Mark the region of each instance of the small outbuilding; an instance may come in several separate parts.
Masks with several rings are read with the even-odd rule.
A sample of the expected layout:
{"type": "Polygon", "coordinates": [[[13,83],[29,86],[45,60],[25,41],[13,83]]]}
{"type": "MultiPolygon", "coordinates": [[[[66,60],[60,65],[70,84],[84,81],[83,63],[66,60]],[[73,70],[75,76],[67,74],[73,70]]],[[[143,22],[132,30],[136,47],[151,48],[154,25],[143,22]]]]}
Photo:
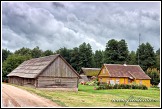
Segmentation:
{"type": "Polygon", "coordinates": [[[78,90],[78,84],[80,76],[79,75],[72,67],[61,55],[57,54],[56,55],[52,55],[38,58],[36,58],[25,61],[21,64],[15,69],[10,73],[7,75],[9,79],[9,83],[11,83],[24,86],[24,85],[36,87],[34,88],[77,88],[78,90]]]}
{"type": "Polygon", "coordinates": [[[94,79],[97,78],[98,73],[99,75],[100,68],[81,68],[80,75],[82,78],[80,81],[82,81],[86,82],[94,79]]]}

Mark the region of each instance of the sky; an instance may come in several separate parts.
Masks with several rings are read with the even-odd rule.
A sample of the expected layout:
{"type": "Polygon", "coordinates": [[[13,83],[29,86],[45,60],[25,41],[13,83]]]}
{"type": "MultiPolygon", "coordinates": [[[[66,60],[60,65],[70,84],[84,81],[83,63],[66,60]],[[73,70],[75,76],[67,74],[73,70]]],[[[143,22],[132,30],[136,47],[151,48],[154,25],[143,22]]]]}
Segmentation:
{"type": "Polygon", "coordinates": [[[160,32],[161,24],[160,26],[161,18],[161,9],[160,2],[2,2],[1,7],[2,11],[1,13],[2,17],[1,26],[2,34],[1,32],[2,40],[2,48],[7,49],[13,52],[23,47],[30,48],[32,49],[37,46],[43,50],[50,50],[54,51],[64,47],[71,49],[77,47],[84,42],[89,43],[92,47],[92,51],[101,50],[105,50],[106,44],[109,40],[114,39],[119,41],[124,38],[128,46],[129,51],[136,51],[138,47],[139,43],[139,33],[141,34],[140,39],[140,43],[144,43],[149,42],[153,46],[154,50],[160,49],[160,38],[161,30],[160,32]]]}

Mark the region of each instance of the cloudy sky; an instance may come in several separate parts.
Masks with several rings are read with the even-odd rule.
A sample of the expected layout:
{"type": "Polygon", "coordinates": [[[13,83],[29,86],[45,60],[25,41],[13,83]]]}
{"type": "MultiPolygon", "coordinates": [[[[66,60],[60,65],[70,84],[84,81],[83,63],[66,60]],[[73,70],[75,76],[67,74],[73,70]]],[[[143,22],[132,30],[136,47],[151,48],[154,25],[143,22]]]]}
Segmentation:
{"type": "Polygon", "coordinates": [[[93,51],[98,50],[105,50],[105,47],[108,40],[114,39],[118,40],[125,39],[128,45],[128,49],[136,51],[138,45],[139,33],[141,33],[141,43],[149,42],[154,48],[156,51],[160,46],[160,24],[161,20],[160,9],[160,2],[3,2],[2,5],[2,48],[6,48],[12,51],[25,47],[33,49],[34,47],[39,46],[43,51],[48,49],[54,51],[59,49],[63,47],[72,48],[77,47],[84,42],[89,43],[92,47],[93,51]]]}

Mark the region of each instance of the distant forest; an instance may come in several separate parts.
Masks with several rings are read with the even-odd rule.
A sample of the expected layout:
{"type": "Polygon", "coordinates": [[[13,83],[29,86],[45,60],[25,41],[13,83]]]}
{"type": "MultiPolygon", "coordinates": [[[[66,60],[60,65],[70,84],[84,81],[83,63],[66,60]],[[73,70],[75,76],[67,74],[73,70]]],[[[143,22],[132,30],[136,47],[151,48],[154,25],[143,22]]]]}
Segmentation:
{"type": "Polygon", "coordinates": [[[79,74],[81,67],[92,68],[101,68],[101,67],[104,63],[111,64],[124,64],[124,63],[132,65],[140,65],[145,72],[151,77],[151,76],[155,77],[155,74],[151,73],[151,71],[157,72],[156,73],[156,79],[159,78],[160,74],[160,47],[155,53],[153,48],[150,43],[143,43],[138,47],[136,51],[129,51],[128,48],[126,41],[123,39],[119,41],[115,40],[116,39],[111,39],[106,43],[106,47],[105,50],[97,50],[93,53],[92,49],[90,44],[83,43],[78,47],[74,47],[73,49],[69,49],[65,47],[59,49],[55,51],[47,50],[45,51],[41,50],[37,45],[34,49],[26,48],[24,47],[18,50],[17,50],[13,53],[10,51],[6,49],[2,49],[2,74],[3,80],[7,79],[7,74],[9,73],[23,62],[23,61],[28,60],[32,58],[37,58],[45,56],[47,56],[55,54],[59,54],[64,57],[64,58],[79,74]],[[139,55],[139,59],[138,61],[138,57],[139,55]]]}

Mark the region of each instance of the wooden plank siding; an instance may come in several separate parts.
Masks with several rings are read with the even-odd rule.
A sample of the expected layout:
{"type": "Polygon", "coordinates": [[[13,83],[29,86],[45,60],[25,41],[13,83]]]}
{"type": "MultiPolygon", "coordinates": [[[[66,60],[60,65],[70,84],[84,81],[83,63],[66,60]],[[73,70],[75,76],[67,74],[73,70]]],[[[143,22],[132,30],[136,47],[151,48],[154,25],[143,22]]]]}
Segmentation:
{"type": "Polygon", "coordinates": [[[23,86],[27,85],[30,86],[36,86],[35,81],[35,79],[27,78],[13,77],[9,77],[9,83],[10,83],[23,86]]]}
{"type": "Polygon", "coordinates": [[[77,88],[78,81],[78,77],[66,63],[59,57],[52,63],[52,64],[48,66],[46,70],[41,73],[38,77],[38,83],[37,87],[62,87],[73,88],[77,88]]]}
{"type": "Polygon", "coordinates": [[[61,78],[57,77],[58,78],[52,77],[39,77],[38,80],[38,86],[36,87],[40,88],[44,87],[42,88],[56,88],[60,87],[67,88],[77,88],[78,78],[74,77],[75,78],[71,78],[67,77],[63,78],[59,77],[61,78]]]}
{"type": "Polygon", "coordinates": [[[52,64],[48,66],[46,70],[39,75],[40,76],[47,76],[62,77],[77,77],[77,76],[72,70],[72,68],[71,70],[67,64],[65,64],[65,63],[59,56],[52,64]]]}
{"type": "Polygon", "coordinates": [[[9,77],[9,83],[10,83],[18,85],[23,85],[23,79],[19,77],[9,77]]]}

